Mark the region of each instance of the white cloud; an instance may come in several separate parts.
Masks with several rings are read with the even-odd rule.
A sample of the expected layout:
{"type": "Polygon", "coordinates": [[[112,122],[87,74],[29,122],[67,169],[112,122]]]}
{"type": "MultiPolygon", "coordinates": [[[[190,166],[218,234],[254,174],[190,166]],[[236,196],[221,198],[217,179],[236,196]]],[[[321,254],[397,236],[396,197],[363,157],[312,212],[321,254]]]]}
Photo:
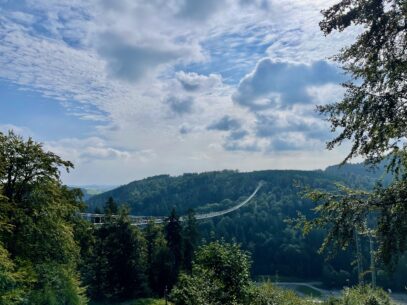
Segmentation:
{"type": "Polygon", "coordinates": [[[199,52],[189,46],[172,44],[161,40],[152,41],[132,42],[129,38],[127,34],[119,35],[118,33],[106,32],[98,36],[96,46],[99,54],[106,60],[109,74],[120,79],[131,82],[138,81],[152,73],[159,71],[169,65],[183,62],[187,63],[195,57],[194,53],[199,54],[199,52]]]}
{"type": "Polygon", "coordinates": [[[183,71],[178,71],[175,75],[177,79],[181,85],[184,90],[189,92],[204,91],[213,90],[218,87],[222,86],[222,79],[221,75],[217,74],[211,74],[207,76],[192,72],[187,73],[183,71]]]}
{"type": "Polygon", "coordinates": [[[211,123],[207,128],[209,130],[228,131],[240,129],[241,125],[241,123],[238,119],[228,116],[230,115],[226,115],[221,118],[211,123]]]}
{"type": "Polygon", "coordinates": [[[319,61],[308,64],[302,64],[283,62],[274,62],[269,58],[264,58],[259,61],[254,70],[243,78],[233,96],[234,101],[239,104],[255,111],[271,108],[288,107],[297,104],[314,102],[310,93],[308,87],[315,86],[319,86],[341,81],[343,78],[337,67],[325,61],[319,61]]]}
{"type": "Polygon", "coordinates": [[[333,103],[338,101],[343,97],[345,92],[344,88],[340,85],[336,83],[329,83],[319,86],[310,86],[306,89],[308,94],[309,94],[316,103],[320,105],[329,103],[333,103]]]}
{"type": "Polygon", "coordinates": [[[22,126],[18,126],[11,124],[0,124],[0,132],[6,134],[10,131],[12,131],[16,134],[25,137],[23,138],[34,137],[35,135],[33,131],[32,131],[27,127],[22,126]]]}
{"type": "Polygon", "coordinates": [[[170,95],[172,96],[168,96],[165,100],[165,103],[167,103],[170,109],[173,114],[180,115],[189,114],[193,112],[194,102],[194,101],[193,97],[189,96],[178,96],[170,95]]]}
{"type": "MultiPolygon", "coordinates": [[[[297,105],[288,94],[290,90],[275,88],[269,90],[267,81],[282,81],[296,73],[265,76],[265,83],[254,82],[255,64],[266,55],[274,62],[296,63],[297,67],[307,66],[332,54],[341,46],[352,38],[352,34],[343,34],[324,40],[318,29],[319,11],[333,1],[290,0],[286,2],[260,0],[253,1],[235,0],[212,1],[199,4],[192,0],[113,1],[99,0],[27,0],[27,7],[12,14],[0,12],[0,78],[29,90],[34,90],[63,104],[72,115],[94,122],[94,131],[89,135],[73,134],[71,139],[50,142],[49,147],[78,163],[76,172],[67,181],[119,183],[135,178],[155,174],[228,168],[257,169],[268,167],[313,167],[316,163],[313,154],[307,153],[306,147],[294,161],[283,157],[271,159],[270,147],[278,145],[276,136],[259,136],[259,115],[270,116],[270,111],[275,111],[278,119],[269,124],[275,128],[286,131],[287,141],[307,144],[311,134],[297,134],[296,120],[309,127],[318,125],[308,106],[337,95],[335,81],[301,83],[295,94],[305,96],[307,107],[297,105]],[[240,121],[240,127],[230,131],[207,130],[207,126],[227,116],[240,121]],[[270,108],[270,100],[279,105],[289,105],[288,110],[270,108]],[[232,92],[240,92],[234,104],[231,97],[232,92]],[[109,177],[101,177],[100,171],[109,172],[109,177]],[[169,110],[180,113],[184,115],[168,115],[169,110]],[[244,78],[238,89],[237,81],[244,78]],[[297,120],[304,116],[304,122],[297,120]]],[[[333,157],[321,157],[322,167],[333,157]]]]}
{"type": "Polygon", "coordinates": [[[128,159],[132,157],[132,153],[128,151],[107,146],[109,145],[103,139],[96,137],[90,137],[82,139],[74,138],[70,138],[62,139],[57,141],[53,141],[45,143],[46,148],[55,152],[59,154],[64,158],[75,162],[80,164],[82,162],[90,162],[94,160],[105,160],[124,159],[128,159]]]}

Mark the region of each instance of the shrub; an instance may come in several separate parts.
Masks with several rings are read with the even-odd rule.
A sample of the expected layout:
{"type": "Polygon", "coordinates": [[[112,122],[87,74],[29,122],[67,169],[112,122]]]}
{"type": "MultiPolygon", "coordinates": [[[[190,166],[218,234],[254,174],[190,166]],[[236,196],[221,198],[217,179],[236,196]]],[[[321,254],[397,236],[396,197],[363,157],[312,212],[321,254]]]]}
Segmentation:
{"type": "Polygon", "coordinates": [[[388,294],[381,289],[374,289],[369,286],[357,286],[353,288],[348,288],[344,290],[342,298],[331,299],[325,302],[325,305],[395,305],[395,303],[391,301],[388,294]]]}
{"type": "Polygon", "coordinates": [[[279,288],[275,286],[270,283],[266,283],[259,286],[253,286],[252,288],[250,300],[248,300],[247,304],[254,305],[302,305],[315,304],[311,301],[306,299],[301,298],[291,290],[287,290],[279,288]]]}
{"type": "Polygon", "coordinates": [[[221,305],[242,304],[246,298],[250,285],[250,279],[249,274],[250,262],[248,254],[240,249],[237,244],[228,244],[223,242],[215,241],[198,249],[195,260],[192,267],[192,275],[181,275],[178,283],[171,293],[171,298],[175,305],[221,305]]]}

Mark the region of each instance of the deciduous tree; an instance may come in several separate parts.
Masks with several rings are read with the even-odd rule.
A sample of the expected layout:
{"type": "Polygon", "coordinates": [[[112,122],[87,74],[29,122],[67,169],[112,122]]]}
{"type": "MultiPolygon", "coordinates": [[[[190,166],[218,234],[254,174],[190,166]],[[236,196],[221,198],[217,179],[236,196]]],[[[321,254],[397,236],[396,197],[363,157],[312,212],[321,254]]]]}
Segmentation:
{"type": "Polygon", "coordinates": [[[407,129],[407,2],[403,0],[342,0],[323,12],[324,18],[320,24],[321,29],[327,36],[335,31],[343,31],[352,26],[357,26],[362,31],[353,44],[344,48],[335,58],[352,79],[343,85],[346,90],[344,98],[338,102],[317,107],[319,112],[327,117],[333,131],[338,133],[328,144],[328,148],[332,149],[347,140],[351,141],[351,148],[344,162],[358,156],[362,157],[372,165],[386,159],[389,165],[388,169],[396,179],[388,186],[378,185],[371,195],[356,198],[353,191],[345,193],[340,191],[335,194],[312,194],[316,199],[321,200],[318,209],[320,220],[314,223],[329,229],[327,242],[339,242],[341,246],[346,246],[355,234],[355,230],[359,230],[365,225],[367,215],[376,218],[375,235],[378,241],[380,256],[387,265],[392,265],[407,248],[407,177],[406,173],[407,157],[406,133],[407,129]]]}

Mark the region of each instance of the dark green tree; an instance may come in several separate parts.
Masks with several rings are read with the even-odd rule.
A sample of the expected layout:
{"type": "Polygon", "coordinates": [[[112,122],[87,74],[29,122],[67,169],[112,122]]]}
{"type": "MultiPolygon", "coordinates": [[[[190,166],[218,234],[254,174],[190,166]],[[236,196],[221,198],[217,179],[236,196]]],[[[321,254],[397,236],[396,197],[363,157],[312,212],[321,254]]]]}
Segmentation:
{"type": "Polygon", "coordinates": [[[146,296],[149,292],[146,271],[146,243],[142,234],[139,229],[132,227],[128,218],[128,210],[123,206],[119,211],[118,219],[108,218],[108,221],[95,231],[95,245],[88,278],[89,292],[92,298],[99,300],[105,300],[122,301],[137,297],[146,296]]]}
{"type": "Polygon", "coordinates": [[[171,288],[175,283],[177,279],[180,269],[182,265],[183,253],[182,226],[179,217],[176,213],[175,207],[173,208],[165,226],[165,236],[171,260],[172,266],[172,271],[168,280],[169,288],[171,288]]]}
{"type": "Polygon", "coordinates": [[[173,290],[171,296],[175,305],[179,305],[196,304],[200,305],[213,304],[241,304],[245,302],[248,295],[248,291],[250,286],[250,276],[249,272],[250,264],[250,259],[248,254],[240,249],[237,244],[229,244],[217,241],[201,247],[198,250],[194,261],[191,275],[182,274],[177,285],[173,290]]]}
{"type": "Polygon", "coordinates": [[[192,272],[192,263],[195,251],[197,247],[198,243],[199,234],[196,220],[194,211],[190,208],[186,217],[183,228],[183,265],[184,269],[188,272],[192,272]]]}
{"type": "Polygon", "coordinates": [[[168,280],[171,276],[172,268],[172,262],[166,240],[164,236],[163,227],[154,223],[152,220],[147,225],[143,232],[146,242],[148,274],[148,280],[149,286],[154,294],[160,296],[164,294],[166,286],[170,284],[168,280]]]}
{"type": "Polygon", "coordinates": [[[11,258],[7,250],[0,244],[0,305],[14,305],[21,304],[24,297],[29,291],[29,286],[33,280],[30,276],[29,270],[24,270],[24,267],[17,267],[11,258]]]}
{"type": "Polygon", "coordinates": [[[9,287],[26,288],[23,295],[19,300],[28,304],[86,304],[87,300],[84,296],[84,291],[79,282],[77,267],[79,252],[79,248],[74,238],[74,223],[79,221],[77,214],[83,208],[80,191],[72,190],[62,185],[60,179],[60,168],[71,169],[73,164],[63,160],[53,153],[44,151],[42,145],[35,142],[31,139],[25,140],[11,132],[4,134],[0,133],[0,197],[1,207],[0,212],[1,232],[0,239],[2,262],[7,273],[0,273],[1,278],[5,275],[5,283],[15,282],[9,287]],[[27,281],[31,285],[23,285],[27,281]]]}
{"type": "Polygon", "coordinates": [[[327,115],[333,130],[338,130],[339,134],[328,144],[328,148],[332,148],[348,139],[352,141],[352,148],[345,161],[359,155],[375,162],[382,159],[388,151],[392,151],[394,156],[405,155],[404,137],[407,124],[407,85],[406,81],[407,65],[406,51],[407,43],[407,7],[404,0],[343,0],[323,12],[324,18],[320,25],[322,31],[327,35],[334,31],[343,31],[352,25],[363,26],[363,31],[352,45],[343,49],[336,59],[350,76],[355,80],[344,84],[346,91],[345,97],[339,102],[318,107],[321,113],[327,115]]]}
{"type": "Polygon", "coordinates": [[[104,208],[104,212],[107,214],[114,215],[118,213],[118,206],[116,202],[114,201],[113,197],[109,197],[105,204],[104,208]]]}
{"type": "Polygon", "coordinates": [[[102,214],[102,211],[99,207],[95,207],[94,212],[92,213],[98,214],[102,214]]]}
{"type": "Polygon", "coordinates": [[[352,141],[351,149],[344,162],[354,157],[360,156],[373,165],[387,158],[389,164],[388,169],[397,178],[388,186],[378,186],[371,195],[360,196],[353,191],[339,190],[331,195],[318,193],[311,194],[323,204],[317,210],[320,217],[313,225],[327,227],[329,231],[326,243],[339,243],[339,247],[346,247],[355,234],[356,229],[359,233],[364,228],[367,217],[374,217],[376,225],[374,234],[377,238],[380,256],[388,266],[394,263],[407,247],[407,178],[406,174],[407,156],[406,136],[407,118],[407,5],[405,0],[342,0],[323,12],[324,18],[320,25],[322,31],[327,35],[334,31],[343,31],[353,25],[363,27],[363,31],[352,45],[345,48],[335,58],[352,79],[343,85],[346,90],[344,98],[339,102],[318,107],[320,113],[326,116],[331,125],[332,131],[338,131],[337,136],[328,143],[328,148],[332,149],[347,140],[352,141]]]}

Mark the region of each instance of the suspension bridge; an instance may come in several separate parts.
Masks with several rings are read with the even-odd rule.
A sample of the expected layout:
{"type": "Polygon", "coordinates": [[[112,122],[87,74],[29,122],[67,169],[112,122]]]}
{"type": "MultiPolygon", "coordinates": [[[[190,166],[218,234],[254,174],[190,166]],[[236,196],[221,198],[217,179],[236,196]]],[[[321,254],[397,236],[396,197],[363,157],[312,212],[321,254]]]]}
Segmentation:
{"type": "MultiPolygon", "coordinates": [[[[245,205],[250,202],[264,184],[264,182],[262,181],[258,183],[258,184],[255,190],[251,194],[251,195],[241,202],[236,205],[224,210],[213,212],[195,215],[195,218],[198,220],[208,219],[228,214],[239,209],[245,205]]],[[[152,221],[157,224],[164,223],[168,218],[168,216],[140,216],[128,215],[131,225],[138,226],[143,226],[147,224],[152,221]]],[[[120,215],[112,215],[89,213],[80,213],[82,218],[91,222],[95,225],[101,225],[105,223],[108,217],[113,218],[118,218],[120,215]]],[[[184,221],[188,218],[185,216],[181,216],[179,221],[184,221]]]]}

